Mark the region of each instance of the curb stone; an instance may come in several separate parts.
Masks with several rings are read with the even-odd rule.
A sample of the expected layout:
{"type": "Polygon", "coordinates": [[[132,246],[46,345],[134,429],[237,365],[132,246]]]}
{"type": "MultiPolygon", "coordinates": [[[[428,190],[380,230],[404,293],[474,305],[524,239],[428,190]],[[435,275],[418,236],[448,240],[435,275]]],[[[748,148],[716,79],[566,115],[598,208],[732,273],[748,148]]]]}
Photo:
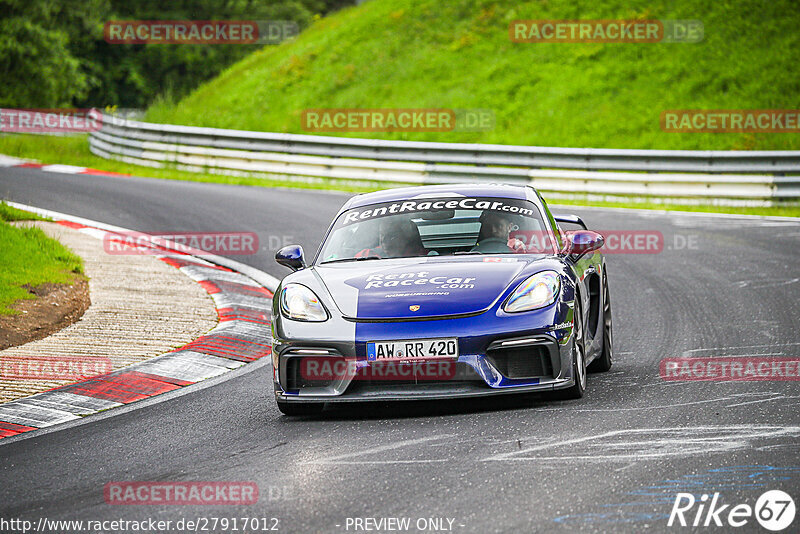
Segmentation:
{"type": "MultiPolygon", "coordinates": [[[[223,374],[271,354],[271,315],[273,290],[277,287],[277,280],[267,274],[229,259],[212,256],[201,258],[158,247],[155,257],[178,269],[199,284],[211,295],[218,313],[219,324],[206,334],[175,350],[110,373],[60,387],[0,405],[0,439],[77,419],[81,417],[155,396],[223,374]],[[237,271],[240,265],[244,271],[258,275],[259,281],[237,271]],[[217,265],[216,260],[229,266],[217,265]]],[[[101,239],[108,234],[117,235],[128,230],[10,202],[16,207],[52,217],[56,222],[101,239]]]]}

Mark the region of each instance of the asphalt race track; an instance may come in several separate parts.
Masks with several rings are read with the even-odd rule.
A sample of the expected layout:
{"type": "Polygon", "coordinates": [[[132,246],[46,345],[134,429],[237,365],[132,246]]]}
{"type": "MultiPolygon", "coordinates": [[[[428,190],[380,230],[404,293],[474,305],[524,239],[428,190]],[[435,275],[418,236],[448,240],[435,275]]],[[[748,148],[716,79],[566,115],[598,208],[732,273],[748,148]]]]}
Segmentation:
{"type": "MultiPolygon", "coordinates": [[[[208,387],[188,387],[184,393],[59,430],[0,442],[0,517],[91,520],[120,519],[277,518],[280,532],[355,532],[355,518],[405,517],[424,531],[483,532],[593,532],[690,531],[666,526],[677,492],[719,494],[724,504],[753,504],[765,490],[780,489],[800,499],[800,381],[700,382],[663,380],[658,373],[661,359],[682,356],[797,356],[800,342],[800,222],[572,208],[597,230],[652,230],[664,234],[664,250],[657,254],[615,254],[608,257],[615,330],[616,360],[611,373],[590,375],[587,395],[580,401],[553,401],[541,396],[468,401],[338,406],[315,418],[282,417],[272,399],[269,362],[259,362],[208,387]],[[106,482],[125,481],[253,481],[260,487],[260,501],[252,506],[114,506],[103,501],[106,482]]],[[[57,174],[22,168],[0,168],[0,197],[145,232],[246,231],[258,233],[262,247],[257,255],[234,258],[279,277],[289,273],[271,259],[279,242],[300,242],[311,255],[333,215],[348,197],[342,194],[133,178],[57,174]]],[[[735,532],[766,532],[753,518],[735,532]]]]}

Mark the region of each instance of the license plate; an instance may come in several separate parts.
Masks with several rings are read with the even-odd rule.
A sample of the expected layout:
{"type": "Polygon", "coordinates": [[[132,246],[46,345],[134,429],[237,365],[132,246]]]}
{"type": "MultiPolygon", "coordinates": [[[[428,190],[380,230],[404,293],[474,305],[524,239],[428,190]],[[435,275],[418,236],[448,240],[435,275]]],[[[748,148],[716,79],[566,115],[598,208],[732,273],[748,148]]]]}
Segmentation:
{"type": "Polygon", "coordinates": [[[458,338],[439,338],[437,339],[421,339],[379,342],[367,342],[367,355],[369,361],[394,361],[443,358],[452,359],[458,357],[458,338]]]}

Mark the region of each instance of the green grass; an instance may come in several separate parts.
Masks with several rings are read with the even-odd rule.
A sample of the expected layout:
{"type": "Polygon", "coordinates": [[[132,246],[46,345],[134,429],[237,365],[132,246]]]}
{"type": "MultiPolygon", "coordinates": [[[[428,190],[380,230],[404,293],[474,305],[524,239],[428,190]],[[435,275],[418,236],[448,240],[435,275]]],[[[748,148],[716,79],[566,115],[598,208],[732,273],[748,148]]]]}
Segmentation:
{"type": "MultiPolygon", "coordinates": [[[[157,169],[99,158],[91,153],[88,148],[88,142],[85,137],[56,137],[25,135],[0,135],[0,154],[27,159],[34,159],[46,164],[66,164],[90,167],[138,176],[156,178],[266,187],[338,190],[350,192],[366,192],[393,187],[401,187],[409,184],[388,184],[376,183],[370,187],[361,187],[349,186],[335,180],[326,180],[316,184],[247,177],[232,177],[217,175],[192,173],[169,168],[157,169]]],[[[622,199],[618,202],[609,202],[557,199],[552,199],[554,204],[646,209],[691,211],[756,215],[800,217],[800,208],[797,204],[771,207],[736,207],[705,205],[662,204],[655,202],[626,201],[622,199]]],[[[543,195],[547,200],[547,193],[543,191],[543,195]]]]}
{"type": "MultiPolygon", "coordinates": [[[[295,40],[258,50],[178,102],[162,100],[148,109],[146,121],[263,131],[303,133],[300,122],[302,111],[308,108],[488,108],[496,112],[496,127],[489,132],[348,133],[341,136],[551,146],[660,149],[800,149],[800,134],[662,133],[658,119],[664,109],[797,109],[800,84],[795,61],[800,44],[800,13],[793,0],[727,0],[701,3],[694,0],[530,0],[503,3],[493,0],[418,0],[412,8],[406,0],[373,0],[318,20],[295,40]],[[584,43],[510,43],[508,23],[518,19],[698,19],[704,23],[705,39],[699,43],[590,44],[584,43]]],[[[308,183],[246,177],[233,177],[138,166],[100,158],[90,154],[85,136],[67,137],[0,135],[0,153],[52,163],[71,164],[148,177],[255,186],[370,191],[388,186],[378,183],[363,187],[331,180],[308,183]]],[[[714,212],[800,216],[797,204],[768,208],[739,208],[703,205],[670,205],[634,201],[590,202],[553,200],[557,203],[714,212]]]]}
{"type": "Polygon", "coordinates": [[[8,307],[18,300],[36,298],[22,286],[35,287],[44,283],[71,283],[75,275],[83,273],[82,259],[55,240],[46,236],[43,231],[37,228],[22,228],[14,226],[5,221],[39,219],[36,215],[17,210],[1,203],[0,211],[0,315],[13,315],[19,313],[8,307]]]}
{"type": "Polygon", "coordinates": [[[180,102],[161,101],[150,108],[146,120],[167,123],[266,131],[301,133],[301,112],[308,108],[488,108],[496,111],[496,127],[489,132],[391,133],[358,133],[340,134],[361,137],[552,146],[660,149],[800,149],[800,133],[665,133],[658,122],[662,109],[797,109],[800,89],[796,58],[800,43],[800,13],[794,0],[724,0],[716,3],[691,0],[528,0],[513,3],[490,0],[420,0],[411,6],[407,0],[373,0],[317,21],[294,41],[259,50],[200,87],[180,102]],[[699,19],[704,23],[705,39],[699,43],[590,44],[586,43],[511,43],[508,34],[509,22],[518,19],[699,19]]]}
{"type": "Polygon", "coordinates": [[[42,217],[36,214],[15,208],[9,205],[4,202],[0,202],[0,221],[15,221],[38,220],[51,220],[51,219],[42,217]]]}

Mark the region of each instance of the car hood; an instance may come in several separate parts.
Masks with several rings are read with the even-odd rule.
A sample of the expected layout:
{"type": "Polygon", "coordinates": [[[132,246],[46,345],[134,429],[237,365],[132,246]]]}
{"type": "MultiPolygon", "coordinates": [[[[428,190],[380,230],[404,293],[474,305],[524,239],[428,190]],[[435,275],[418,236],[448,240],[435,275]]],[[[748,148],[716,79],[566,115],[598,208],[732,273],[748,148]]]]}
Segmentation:
{"type": "Polygon", "coordinates": [[[503,256],[470,256],[466,257],[392,259],[324,265],[313,267],[314,275],[326,289],[340,311],[346,316],[361,319],[406,319],[476,313],[488,309],[502,296],[505,291],[534,260],[530,258],[503,256]]]}

